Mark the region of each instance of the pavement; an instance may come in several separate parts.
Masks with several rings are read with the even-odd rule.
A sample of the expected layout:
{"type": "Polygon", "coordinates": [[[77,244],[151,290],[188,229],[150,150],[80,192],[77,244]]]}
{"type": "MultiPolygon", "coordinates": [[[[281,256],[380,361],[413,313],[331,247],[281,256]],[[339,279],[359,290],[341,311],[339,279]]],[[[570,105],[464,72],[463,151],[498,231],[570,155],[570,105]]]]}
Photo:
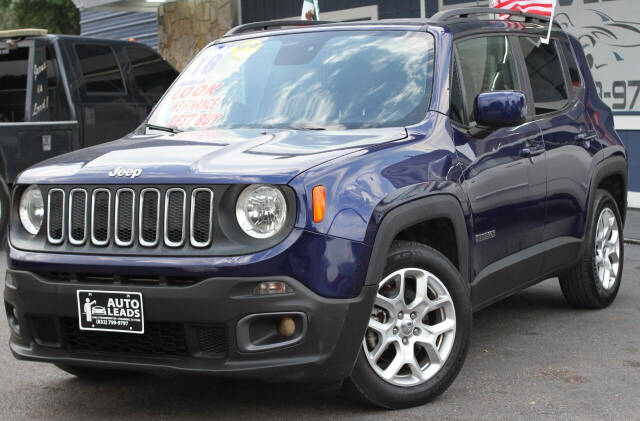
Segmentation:
{"type": "MultiPolygon", "coordinates": [[[[459,377],[442,396],[425,406],[399,411],[384,411],[352,401],[340,391],[320,389],[316,387],[188,376],[138,375],[101,382],[81,381],[48,364],[18,361],[13,358],[6,344],[9,336],[6,320],[0,320],[0,420],[62,419],[69,420],[105,419],[206,419],[210,418],[281,419],[394,419],[494,420],[499,419],[640,420],[640,246],[627,244],[623,282],[617,299],[608,309],[593,311],[575,310],[566,305],[556,279],[548,280],[475,314],[470,352],[459,377]]],[[[0,274],[4,273],[5,256],[1,255],[0,274]]]]}

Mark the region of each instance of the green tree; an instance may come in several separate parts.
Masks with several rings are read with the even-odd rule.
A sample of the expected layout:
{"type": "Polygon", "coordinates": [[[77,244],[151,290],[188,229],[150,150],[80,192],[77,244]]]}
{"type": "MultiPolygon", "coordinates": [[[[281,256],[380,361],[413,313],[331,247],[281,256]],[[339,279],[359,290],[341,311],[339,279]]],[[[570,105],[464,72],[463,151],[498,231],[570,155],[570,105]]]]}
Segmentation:
{"type": "Polygon", "coordinates": [[[66,34],[79,34],[79,13],[72,0],[0,0],[0,29],[37,28],[47,29],[49,33],[66,34]]]}

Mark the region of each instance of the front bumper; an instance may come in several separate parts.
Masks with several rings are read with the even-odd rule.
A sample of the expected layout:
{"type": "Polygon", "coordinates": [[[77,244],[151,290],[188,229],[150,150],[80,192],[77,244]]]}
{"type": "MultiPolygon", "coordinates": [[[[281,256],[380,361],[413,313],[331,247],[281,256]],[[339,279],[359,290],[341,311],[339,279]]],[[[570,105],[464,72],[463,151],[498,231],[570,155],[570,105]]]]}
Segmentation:
{"type": "Polygon", "coordinates": [[[20,335],[12,331],[9,345],[16,358],[64,364],[147,371],[162,370],[260,378],[268,380],[319,382],[343,379],[349,375],[359,350],[376,292],[376,287],[363,287],[357,297],[344,299],[320,297],[301,282],[289,277],[276,277],[271,279],[285,280],[295,291],[286,295],[257,297],[243,293],[256,283],[270,278],[209,278],[190,286],[146,286],[113,284],[105,285],[74,281],[62,282],[28,271],[9,269],[7,275],[11,278],[4,290],[5,306],[16,309],[20,327],[20,335]],[[109,333],[112,342],[105,341],[100,332],[91,332],[88,337],[79,337],[88,332],[74,330],[78,320],[76,294],[77,289],[116,291],[133,291],[142,293],[145,312],[145,323],[149,328],[149,339],[141,344],[136,337],[135,344],[127,339],[137,336],[124,333],[109,333]],[[248,315],[260,313],[299,313],[306,319],[306,328],[301,340],[292,345],[262,352],[241,352],[238,347],[237,328],[239,321],[248,315]],[[205,339],[207,348],[203,351],[202,329],[210,334],[205,339]],[[216,352],[210,352],[211,341],[217,341],[216,352]],[[211,338],[212,330],[219,333],[211,338]]]}

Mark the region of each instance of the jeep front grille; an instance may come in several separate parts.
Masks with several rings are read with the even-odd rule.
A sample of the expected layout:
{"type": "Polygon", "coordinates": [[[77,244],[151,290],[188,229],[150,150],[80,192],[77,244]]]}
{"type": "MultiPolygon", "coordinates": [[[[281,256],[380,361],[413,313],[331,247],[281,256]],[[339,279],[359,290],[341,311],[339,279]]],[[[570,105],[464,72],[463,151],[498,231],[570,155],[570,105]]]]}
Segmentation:
{"type": "Polygon", "coordinates": [[[162,189],[151,187],[134,188],[128,187],[97,187],[74,187],[67,190],[57,188],[49,189],[47,207],[47,239],[50,244],[59,245],[66,241],[69,245],[81,247],[87,245],[103,247],[113,244],[118,247],[139,247],[149,248],[158,247],[161,241],[166,247],[179,248],[189,244],[193,247],[201,248],[211,246],[213,234],[213,209],[214,191],[209,188],[186,189],[177,187],[162,189]]]}
{"type": "Polygon", "coordinates": [[[135,192],[131,189],[125,189],[118,189],[116,193],[115,210],[115,244],[122,247],[127,247],[132,245],[134,240],[135,208],[135,192]]]}
{"type": "Polygon", "coordinates": [[[48,241],[53,244],[61,244],[64,240],[64,224],[65,202],[65,194],[63,190],[55,188],[49,191],[48,198],[48,216],[47,233],[48,241]]]}
{"type": "Polygon", "coordinates": [[[86,190],[80,189],[72,189],[69,194],[69,220],[68,224],[69,230],[68,234],[70,243],[74,245],[81,245],[86,241],[87,227],[87,194],[86,190]]]}
{"type": "Polygon", "coordinates": [[[164,239],[165,244],[170,247],[179,247],[183,244],[185,236],[185,219],[186,193],[183,189],[174,188],[167,190],[165,197],[164,239]]]}
{"type": "Polygon", "coordinates": [[[158,243],[159,220],[160,210],[160,192],[156,189],[150,188],[142,190],[140,197],[140,202],[139,225],[140,229],[139,236],[139,241],[142,246],[147,247],[155,247],[158,243]]]}

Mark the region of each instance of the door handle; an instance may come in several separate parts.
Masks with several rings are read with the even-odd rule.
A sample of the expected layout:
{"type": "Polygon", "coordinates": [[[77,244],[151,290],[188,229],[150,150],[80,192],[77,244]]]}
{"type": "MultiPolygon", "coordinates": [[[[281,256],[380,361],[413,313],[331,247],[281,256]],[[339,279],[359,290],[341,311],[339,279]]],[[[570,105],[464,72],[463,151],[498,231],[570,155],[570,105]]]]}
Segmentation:
{"type": "Polygon", "coordinates": [[[592,141],[597,139],[597,132],[593,131],[591,131],[585,132],[587,131],[579,133],[576,137],[575,136],[576,141],[582,142],[584,143],[592,141]]]}
{"type": "Polygon", "coordinates": [[[540,155],[546,151],[543,147],[538,147],[536,148],[524,148],[520,150],[520,154],[522,157],[529,158],[535,156],[540,155]]]}

